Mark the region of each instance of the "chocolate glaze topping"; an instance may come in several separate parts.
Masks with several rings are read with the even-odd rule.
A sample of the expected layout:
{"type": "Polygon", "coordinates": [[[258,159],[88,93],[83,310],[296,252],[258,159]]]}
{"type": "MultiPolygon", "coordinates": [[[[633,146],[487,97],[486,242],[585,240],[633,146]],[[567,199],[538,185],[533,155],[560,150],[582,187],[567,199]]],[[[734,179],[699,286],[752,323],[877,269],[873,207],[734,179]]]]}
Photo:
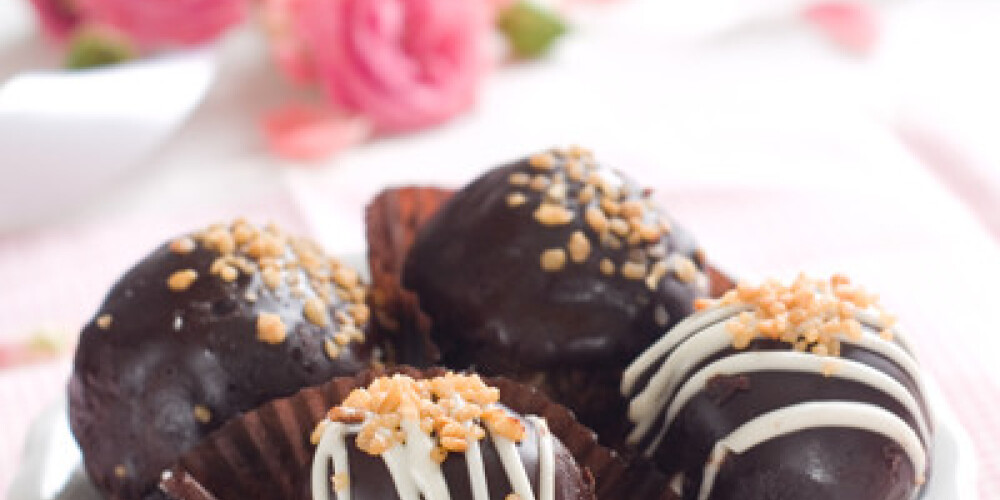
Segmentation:
{"type": "Polygon", "coordinates": [[[370,365],[372,351],[365,337],[367,310],[363,308],[365,289],[354,273],[322,254],[311,242],[287,236],[276,228],[260,229],[239,220],[231,225],[222,225],[164,244],[126,273],[110,291],[94,318],[82,331],[69,390],[71,428],[83,452],[86,469],[98,488],[114,499],[135,499],[151,493],[164,467],[228,419],[268,401],[339,375],[350,375],[370,365]]]}
{"type": "Polygon", "coordinates": [[[689,235],[651,201],[650,194],[613,169],[596,163],[588,151],[576,149],[562,152],[546,152],[490,171],[454,195],[420,231],[405,262],[402,284],[418,296],[421,309],[432,319],[431,337],[445,365],[456,368],[475,367],[480,373],[512,376],[546,389],[554,398],[570,407],[604,438],[606,427],[622,420],[613,408],[622,406],[615,387],[621,370],[642,350],[693,309],[693,300],[707,293],[703,256],[689,235]]]}

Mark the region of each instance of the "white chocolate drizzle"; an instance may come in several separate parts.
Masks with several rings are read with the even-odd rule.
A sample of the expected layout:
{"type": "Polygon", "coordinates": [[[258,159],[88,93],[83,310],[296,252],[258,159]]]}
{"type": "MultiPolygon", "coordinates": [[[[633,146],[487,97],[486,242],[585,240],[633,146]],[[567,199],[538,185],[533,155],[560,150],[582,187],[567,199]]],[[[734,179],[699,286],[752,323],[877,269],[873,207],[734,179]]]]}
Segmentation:
{"type": "Polygon", "coordinates": [[[745,423],[715,444],[710,456],[706,461],[698,500],[708,500],[719,470],[729,453],[741,454],[758,445],[772,439],[803,430],[821,428],[854,428],[880,434],[898,443],[909,458],[915,470],[917,484],[923,484],[926,467],[926,451],[919,438],[903,420],[886,410],[870,404],[839,401],[801,403],[769,412],[745,423]]]}
{"type": "Polygon", "coordinates": [[[718,375],[767,371],[801,372],[823,374],[830,377],[858,382],[878,390],[899,402],[914,418],[917,424],[920,437],[924,443],[930,443],[930,430],[917,401],[909,391],[898,381],[878,370],[862,363],[847,359],[824,357],[793,351],[769,351],[765,352],[744,352],[715,361],[701,369],[685,381],[671,402],[662,428],[651,446],[655,448],[666,434],[670,426],[685,404],[706,386],[709,380],[718,375]]]}
{"type": "MultiPolygon", "coordinates": [[[[381,454],[401,500],[450,500],[450,493],[441,466],[431,458],[434,443],[430,436],[423,432],[416,421],[405,419],[400,424],[406,436],[404,443],[394,445],[381,454]]],[[[489,434],[506,475],[516,495],[522,500],[554,500],[555,476],[553,439],[543,418],[528,415],[525,419],[533,425],[538,442],[539,478],[539,491],[536,497],[515,441],[498,435],[489,434]]],[[[323,433],[314,455],[311,473],[311,487],[314,500],[351,500],[350,485],[334,492],[334,499],[330,498],[331,485],[330,466],[332,462],[334,476],[350,477],[346,435],[358,433],[360,426],[325,420],[323,433]]],[[[481,447],[478,440],[470,440],[468,448],[464,453],[474,500],[489,500],[489,491],[481,447]]]]}
{"type": "Polygon", "coordinates": [[[539,441],[539,496],[540,500],[554,500],[555,480],[555,476],[554,453],[552,441],[552,436],[544,419],[536,416],[529,416],[528,420],[532,422],[535,427],[539,441]]]}
{"type": "MultiPolygon", "coordinates": [[[[768,371],[814,373],[863,384],[887,395],[900,404],[912,417],[916,428],[912,429],[904,420],[882,408],[861,402],[841,401],[830,402],[808,401],[771,411],[743,425],[717,444],[707,462],[699,499],[707,498],[719,466],[727,453],[739,453],[769,439],[803,429],[825,427],[848,427],[878,433],[896,441],[908,454],[921,483],[926,466],[926,451],[931,439],[930,422],[915,393],[898,380],[875,367],[849,359],[792,351],[738,351],[704,365],[707,361],[732,347],[733,337],[726,327],[727,321],[752,308],[742,304],[707,309],[685,319],[639,356],[624,372],[620,391],[629,400],[628,417],[634,425],[628,437],[630,444],[644,444],[643,453],[650,457],[659,446],[684,406],[715,376],[768,371]],[[805,418],[820,414],[820,409],[830,412],[812,420],[805,418]],[[649,377],[644,386],[638,387],[643,377],[649,377]]],[[[924,391],[918,367],[909,347],[896,330],[891,337],[880,336],[881,320],[862,310],[855,317],[863,326],[861,337],[837,336],[839,342],[872,352],[892,362],[911,380],[918,394],[924,391]]]]}
{"type": "MultiPolygon", "coordinates": [[[[329,470],[331,459],[333,463],[333,470],[350,477],[349,464],[347,450],[345,443],[345,434],[349,431],[344,423],[336,422],[330,422],[326,420],[325,428],[317,448],[312,465],[311,476],[311,487],[314,500],[329,500],[330,482],[329,470]]],[[[338,500],[351,500],[350,490],[348,486],[344,491],[336,493],[338,500]]],[[[349,432],[357,432],[358,428],[353,428],[349,432]]]]}

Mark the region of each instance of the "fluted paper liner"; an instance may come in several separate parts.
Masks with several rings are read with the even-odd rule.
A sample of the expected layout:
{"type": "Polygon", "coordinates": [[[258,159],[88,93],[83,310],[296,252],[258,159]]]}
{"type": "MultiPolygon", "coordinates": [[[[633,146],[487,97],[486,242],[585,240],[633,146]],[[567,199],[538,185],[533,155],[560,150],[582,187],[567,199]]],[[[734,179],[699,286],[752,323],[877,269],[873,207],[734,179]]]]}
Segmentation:
{"type": "MultiPolygon", "coordinates": [[[[340,377],[318,387],[305,389],[290,397],[273,401],[254,411],[231,420],[187,453],[165,474],[160,486],[167,496],[179,500],[310,499],[310,478],[314,447],[310,442],[311,433],[330,408],[340,404],[353,389],[368,386],[375,377],[400,373],[417,378],[430,378],[445,373],[445,369],[418,370],[407,366],[386,370],[370,370],[353,377],[340,377]]],[[[486,383],[499,389],[501,403],[523,415],[537,415],[545,418],[551,431],[583,467],[593,476],[598,500],[651,499],[673,500],[677,498],[669,491],[665,477],[646,463],[630,463],[609,449],[599,445],[593,432],[576,421],[571,412],[534,389],[503,378],[483,377],[486,383]]]]}

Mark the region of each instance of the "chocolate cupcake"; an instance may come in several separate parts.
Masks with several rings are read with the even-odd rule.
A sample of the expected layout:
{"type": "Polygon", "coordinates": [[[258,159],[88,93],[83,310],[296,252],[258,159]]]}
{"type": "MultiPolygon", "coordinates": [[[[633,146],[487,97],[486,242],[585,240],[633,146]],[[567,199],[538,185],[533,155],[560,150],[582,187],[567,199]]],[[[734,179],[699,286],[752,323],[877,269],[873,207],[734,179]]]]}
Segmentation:
{"type": "Polygon", "coordinates": [[[395,498],[431,498],[508,499],[511,494],[521,499],[558,500],[586,500],[594,498],[592,483],[561,442],[553,437],[544,419],[537,416],[521,416],[498,404],[499,390],[485,385],[478,376],[448,374],[419,381],[403,375],[376,379],[368,388],[354,390],[341,405],[334,407],[316,430],[319,439],[312,469],[311,491],[313,500],[326,500],[343,496],[361,500],[395,498]]]}
{"type": "MultiPolygon", "coordinates": [[[[614,443],[623,430],[624,402],[618,393],[621,372],[631,360],[677,322],[693,311],[693,301],[709,292],[704,257],[689,234],[652,201],[651,194],[620,173],[595,161],[590,152],[575,147],[567,151],[549,151],[491,170],[457,193],[422,227],[408,253],[402,275],[402,285],[417,297],[420,309],[429,319],[428,339],[433,348],[422,350],[438,358],[421,359],[421,350],[405,346],[396,348],[402,363],[440,363],[459,370],[473,367],[482,374],[507,376],[542,388],[556,400],[574,410],[583,423],[595,429],[605,442],[614,443]]],[[[402,335],[393,337],[407,342],[414,337],[402,335]]]]}
{"type": "Polygon", "coordinates": [[[259,228],[241,220],[228,225],[220,224],[166,243],[127,272],[110,291],[95,317],[82,331],[69,388],[69,411],[72,430],[81,448],[86,469],[95,485],[112,499],[136,499],[152,493],[161,474],[177,457],[233,416],[336,376],[353,374],[371,365],[373,352],[368,335],[367,289],[354,271],[325,255],[313,242],[288,235],[276,227],[259,228]]]}
{"type": "Polygon", "coordinates": [[[908,500],[916,497],[929,470],[932,420],[922,394],[919,370],[912,354],[894,327],[895,320],[877,306],[874,298],[841,276],[822,282],[801,276],[789,287],[773,281],[757,287],[743,285],[674,328],[627,369],[621,390],[630,398],[629,417],[634,426],[628,439],[668,475],[675,490],[686,500],[767,500],[777,498],[810,498],[867,500],[908,500]]]}
{"type": "Polygon", "coordinates": [[[341,378],[272,403],[232,421],[188,453],[164,477],[161,487],[171,499],[190,500],[265,498],[341,499],[460,498],[483,500],[570,500],[595,498],[594,475],[597,479],[597,498],[667,498],[663,475],[626,470],[624,462],[612,452],[599,446],[593,433],[577,423],[566,409],[549,401],[534,389],[503,379],[482,379],[476,375],[458,375],[439,369],[419,371],[402,366],[389,372],[377,371],[351,378],[341,378]]]}

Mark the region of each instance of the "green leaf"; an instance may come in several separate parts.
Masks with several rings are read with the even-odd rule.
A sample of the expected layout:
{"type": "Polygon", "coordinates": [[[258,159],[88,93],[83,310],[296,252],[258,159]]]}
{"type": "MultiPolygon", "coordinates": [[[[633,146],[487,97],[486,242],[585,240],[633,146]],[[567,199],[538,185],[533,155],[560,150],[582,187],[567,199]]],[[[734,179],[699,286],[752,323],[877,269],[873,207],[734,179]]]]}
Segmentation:
{"type": "Polygon", "coordinates": [[[518,0],[502,11],[497,18],[497,25],[500,31],[506,36],[516,56],[522,58],[535,58],[545,54],[559,37],[566,33],[568,27],[554,12],[527,0],[518,0]]]}
{"type": "Polygon", "coordinates": [[[68,69],[83,69],[115,64],[134,59],[138,56],[136,49],[125,37],[106,30],[92,29],[82,29],[77,32],[70,42],[64,65],[68,69]]]}

